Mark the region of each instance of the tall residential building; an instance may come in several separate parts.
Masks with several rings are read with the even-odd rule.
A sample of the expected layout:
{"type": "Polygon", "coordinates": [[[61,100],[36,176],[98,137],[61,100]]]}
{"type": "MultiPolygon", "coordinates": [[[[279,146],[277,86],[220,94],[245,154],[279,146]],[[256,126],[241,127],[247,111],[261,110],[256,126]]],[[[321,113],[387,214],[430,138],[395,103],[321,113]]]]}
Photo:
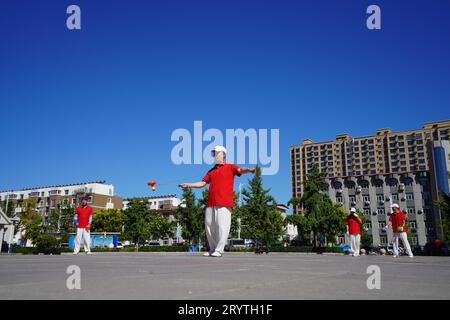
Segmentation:
{"type": "Polygon", "coordinates": [[[114,186],[111,184],[106,184],[105,181],[97,181],[93,182],[85,182],[73,184],[46,186],[27,188],[15,191],[0,191],[0,201],[8,201],[8,207],[13,205],[16,214],[20,215],[22,211],[22,203],[26,200],[31,198],[36,199],[37,206],[37,210],[42,214],[44,218],[47,218],[51,210],[55,210],[58,206],[63,205],[65,206],[70,205],[74,206],[80,203],[82,198],[87,198],[89,205],[93,208],[94,212],[100,209],[109,209],[113,208],[122,209],[122,199],[114,194],[114,186]]]}
{"type": "MultiPolygon", "coordinates": [[[[306,138],[302,145],[290,146],[291,178],[292,197],[301,197],[307,175],[311,171],[313,164],[317,164],[328,185],[328,193],[333,202],[341,203],[347,211],[353,206],[359,208],[370,219],[367,227],[372,235],[374,245],[390,243],[392,232],[382,231],[389,217],[391,203],[397,203],[408,213],[410,228],[413,233],[413,244],[424,245],[440,234],[439,225],[439,216],[432,204],[432,200],[436,199],[436,176],[433,169],[436,156],[434,143],[446,141],[450,139],[450,120],[425,123],[422,129],[394,132],[386,128],[377,130],[375,135],[359,137],[353,137],[348,134],[339,134],[334,141],[316,142],[306,138]]],[[[294,214],[298,212],[299,208],[294,208],[294,214]]]]}

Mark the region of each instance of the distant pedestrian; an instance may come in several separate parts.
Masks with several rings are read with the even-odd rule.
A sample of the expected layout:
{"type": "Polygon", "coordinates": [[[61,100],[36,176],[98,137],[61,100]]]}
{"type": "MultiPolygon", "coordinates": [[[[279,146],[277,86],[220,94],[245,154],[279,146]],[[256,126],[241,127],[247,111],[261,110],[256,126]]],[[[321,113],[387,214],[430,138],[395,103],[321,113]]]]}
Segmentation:
{"type": "Polygon", "coordinates": [[[350,209],[350,214],[348,215],[346,219],[347,229],[347,235],[349,238],[350,245],[350,249],[352,252],[352,256],[356,257],[360,255],[360,244],[361,234],[360,225],[362,222],[361,218],[358,216],[357,211],[354,207],[350,209]]]}
{"type": "Polygon", "coordinates": [[[91,254],[90,247],[90,226],[92,221],[92,217],[93,209],[87,204],[87,200],[84,198],[82,201],[81,205],[77,206],[74,217],[75,223],[77,227],[77,232],[75,240],[74,249],[74,253],[75,255],[79,253],[80,249],[81,242],[83,242],[85,252],[88,254],[91,254]]]}
{"type": "Polygon", "coordinates": [[[386,231],[392,224],[393,232],[393,237],[392,241],[393,249],[393,256],[394,258],[398,257],[399,253],[398,240],[401,239],[407,253],[410,258],[413,258],[413,254],[407,237],[406,219],[406,214],[400,210],[398,204],[392,204],[391,209],[392,207],[393,211],[385,228],[386,231]]]}

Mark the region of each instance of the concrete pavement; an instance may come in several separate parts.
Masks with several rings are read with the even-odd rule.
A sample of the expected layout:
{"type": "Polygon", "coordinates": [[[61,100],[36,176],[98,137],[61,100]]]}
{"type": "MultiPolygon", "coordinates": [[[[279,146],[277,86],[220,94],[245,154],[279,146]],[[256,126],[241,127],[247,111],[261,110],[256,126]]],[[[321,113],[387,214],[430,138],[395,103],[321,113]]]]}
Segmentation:
{"type": "Polygon", "coordinates": [[[450,258],[444,257],[402,257],[395,259],[390,256],[364,256],[356,258],[340,255],[327,255],[288,253],[271,253],[267,255],[257,255],[250,253],[230,253],[221,258],[207,258],[198,254],[180,253],[98,253],[90,256],[83,254],[77,256],[67,255],[56,256],[4,255],[0,256],[0,299],[264,299],[444,299],[450,299],[450,258]],[[378,265],[381,271],[381,290],[368,290],[366,283],[369,276],[366,272],[369,265],[378,265]],[[81,273],[81,290],[67,290],[66,281],[70,274],[65,273],[70,265],[79,266],[81,273]]]}

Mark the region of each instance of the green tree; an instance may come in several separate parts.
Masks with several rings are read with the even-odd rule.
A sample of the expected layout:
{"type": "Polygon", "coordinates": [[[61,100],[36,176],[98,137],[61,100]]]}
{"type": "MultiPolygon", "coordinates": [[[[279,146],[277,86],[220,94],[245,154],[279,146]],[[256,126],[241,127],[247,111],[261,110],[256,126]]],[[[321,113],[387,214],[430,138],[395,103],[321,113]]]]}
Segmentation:
{"type": "Polygon", "coordinates": [[[239,234],[239,219],[241,216],[241,211],[239,205],[239,194],[237,193],[233,193],[233,205],[231,219],[230,234],[232,238],[238,238],[239,234]]]}
{"type": "Polygon", "coordinates": [[[16,203],[11,201],[8,201],[8,206],[6,207],[7,202],[6,200],[4,201],[0,201],[0,206],[4,213],[10,218],[15,216],[15,209],[16,203]]]}
{"type": "Polygon", "coordinates": [[[176,222],[170,221],[168,217],[160,213],[154,214],[149,214],[147,220],[150,235],[151,235],[152,239],[159,239],[170,238],[175,235],[176,227],[176,222]]]}
{"type": "Polygon", "coordinates": [[[443,234],[443,241],[450,241],[450,195],[444,194],[446,193],[441,192],[441,199],[438,201],[434,201],[434,204],[439,206],[441,214],[441,226],[443,234]]]}
{"type": "Polygon", "coordinates": [[[138,251],[140,245],[146,243],[144,242],[150,238],[150,232],[147,221],[147,216],[149,212],[148,206],[148,200],[144,198],[134,198],[130,199],[126,210],[124,210],[125,222],[125,233],[127,238],[131,239],[136,246],[136,250],[138,251]]]}
{"type": "Polygon", "coordinates": [[[244,188],[242,191],[243,199],[243,203],[239,209],[241,218],[241,234],[243,238],[260,239],[265,240],[269,244],[277,242],[283,235],[284,231],[284,223],[283,218],[276,206],[277,205],[275,200],[270,194],[269,196],[270,189],[264,189],[262,183],[261,169],[257,166],[256,172],[252,179],[249,180],[249,189],[244,188]]]}
{"type": "Polygon", "coordinates": [[[297,233],[298,231],[297,239],[300,240],[310,240],[310,236],[312,231],[312,227],[310,222],[307,217],[300,213],[298,214],[294,214],[287,217],[286,218],[286,224],[291,223],[295,226],[297,227],[297,233]]]}
{"type": "Polygon", "coordinates": [[[125,219],[125,215],[121,210],[117,209],[100,209],[93,214],[91,227],[92,231],[97,232],[122,232],[122,228],[124,224],[125,219]]]}
{"type": "Polygon", "coordinates": [[[333,204],[329,197],[323,191],[327,190],[327,183],[323,180],[317,164],[314,164],[310,174],[308,174],[305,186],[305,191],[300,199],[299,204],[303,208],[302,213],[307,220],[299,220],[303,223],[297,227],[303,227],[307,228],[301,232],[305,233],[311,230],[313,234],[314,244],[316,246],[318,238],[322,239],[325,237],[332,237],[338,234],[342,234],[345,230],[345,219],[346,213],[339,205],[333,204]]]}
{"type": "Polygon", "coordinates": [[[365,224],[371,221],[360,211],[362,210],[357,209],[357,213],[359,217],[360,217],[362,221],[361,226],[361,247],[363,247],[368,248],[372,246],[373,242],[372,236],[369,234],[368,229],[365,228],[365,224]]]}
{"type": "Polygon", "coordinates": [[[205,203],[205,199],[207,195],[204,190],[202,199],[197,203],[195,196],[191,189],[183,189],[182,198],[182,202],[178,207],[176,211],[176,217],[179,223],[182,228],[182,237],[190,243],[198,243],[198,240],[202,237],[204,230],[204,214],[202,204],[205,203]]]}
{"type": "Polygon", "coordinates": [[[37,207],[35,198],[31,198],[24,201],[22,207],[22,213],[20,221],[20,224],[18,229],[22,229],[24,232],[23,238],[26,240],[31,240],[33,244],[35,244],[40,234],[44,232],[44,227],[42,221],[42,216],[37,212],[36,207],[37,207]]]}
{"type": "Polygon", "coordinates": [[[288,201],[287,205],[290,206],[292,205],[292,212],[295,213],[294,215],[299,212],[297,212],[297,208],[300,204],[300,199],[301,198],[293,197],[288,201]]]}
{"type": "Polygon", "coordinates": [[[58,236],[61,243],[68,243],[69,239],[71,233],[75,232],[74,217],[74,208],[71,206],[62,205],[58,205],[56,209],[51,210],[46,227],[46,232],[53,234],[58,236]]]}

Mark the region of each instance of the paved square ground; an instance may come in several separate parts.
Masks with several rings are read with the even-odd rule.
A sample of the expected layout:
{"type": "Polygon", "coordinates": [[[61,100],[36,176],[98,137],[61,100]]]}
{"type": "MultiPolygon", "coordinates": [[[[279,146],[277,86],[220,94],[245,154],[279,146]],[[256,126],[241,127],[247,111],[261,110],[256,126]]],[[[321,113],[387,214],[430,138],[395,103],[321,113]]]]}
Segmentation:
{"type": "Polygon", "coordinates": [[[402,257],[395,259],[390,256],[366,256],[355,258],[349,256],[288,253],[272,253],[268,255],[261,255],[236,253],[228,254],[221,258],[207,258],[198,254],[180,253],[99,253],[90,256],[83,254],[77,256],[67,255],[56,256],[4,255],[0,256],[0,299],[271,299],[450,299],[450,258],[442,257],[402,257]],[[369,265],[378,265],[381,270],[381,290],[367,290],[366,281],[369,276],[366,272],[369,265]],[[79,265],[81,272],[81,290],[67,290],[66,281],[69,276],[66,271],[70,265],[79,265]]]}

